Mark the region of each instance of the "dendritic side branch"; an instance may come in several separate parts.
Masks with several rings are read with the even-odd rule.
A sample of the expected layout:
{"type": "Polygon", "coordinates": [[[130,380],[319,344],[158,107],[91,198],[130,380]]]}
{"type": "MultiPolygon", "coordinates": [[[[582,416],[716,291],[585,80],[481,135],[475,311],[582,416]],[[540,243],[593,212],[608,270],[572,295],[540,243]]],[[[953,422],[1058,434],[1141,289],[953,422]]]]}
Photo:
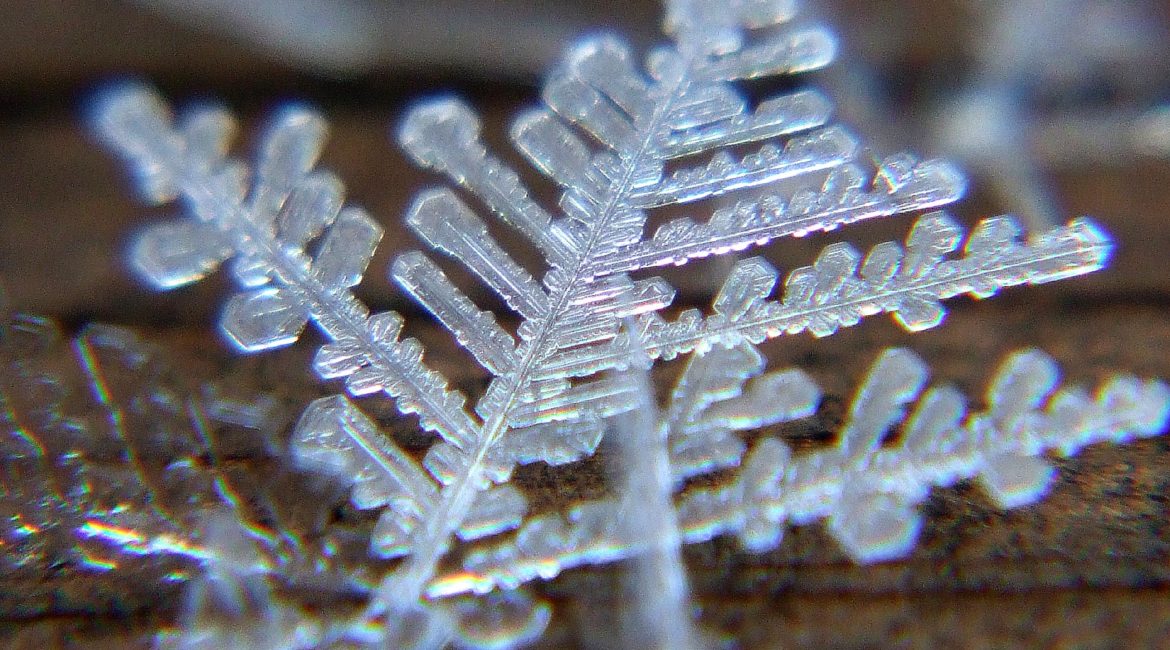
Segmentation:
{"type": "MultiPolygon", "coordinates": [[[[689,490],[676,496],[682,537],[688,544],[734,533],[748,550],[759,552],[778,546],[786,524],[805,525],[824,518],[828,529],[851,557],[860,562],[876,562],[902,557],[912,549],[922,522],[915,508],[934,486],[947,486],[976,476],[997,505],[1005,509],[1031,505],[1046,493],[1055,471],[1041,456],[1048,451],[1067,457],[1096,442],[1122,443],[1163,433],[1170,417],[1170,389],[1165,382],[1118,375],[1106,380],[1093,395],[1077,387],[1057,388],[1059,373],[1053,359],[1035,349],[1016,352],[1002,363],[988,390],[988,409],[968,414],[965,401],[955,388],[943,384],[926,390],[927,369],[923,361],[906,349],[890,349],[876,361],[850,405],[850,414],[836,444],[822,451],[796,455],[781,439],[766,438],[751,448],[733,479],[720,487],[689,490]],[[897,441],[885,442],[885,435],[896,426],[903,430],[897,441]]],[[[439,577],[430,587],[432,596],[510,588],[534,579],[549,579],[570,567],[616,561],[645,552],[646,542],[630,538],[619,525],[622,501],[604,500],[577,505],[565,515],[550,514],[532,518],[509,540],[468,552],[460,572],[439,577]]],[[[783,401],[784,391],[772,396],[783,401]]]]}

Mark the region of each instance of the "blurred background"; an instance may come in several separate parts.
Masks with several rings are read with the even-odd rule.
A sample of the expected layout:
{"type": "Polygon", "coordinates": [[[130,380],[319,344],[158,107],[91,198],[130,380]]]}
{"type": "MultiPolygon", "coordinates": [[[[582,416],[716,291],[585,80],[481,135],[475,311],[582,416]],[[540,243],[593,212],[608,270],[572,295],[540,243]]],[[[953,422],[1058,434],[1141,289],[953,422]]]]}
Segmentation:
{"type": "MultiPolygon", "coordinates": [[[[659,3],[543,0],[133,0],[0,0],[0,176],[0,270],[16,305],[73,319],[90,317],[200,320],[213,305],[218,288],[195,289],[174,302],[143,293],[120,268],[118,252],[143,211],[131,201],[117,166],[90,140],[84,129],[85,99],[104,84],[125,77],[147,79],[178,105],[215,97],[243,116],[245,136],[259,117],[286,100],[306,101],[324,111],[334,127],[326,161],[344,177],[352,197],[390,225],[402,214],[409,196],[423,182],[387,137],[409,99],[450,90],[466,96],[484,112],[489,125],[503,126],[515,108],[536,101],[539,79],[576,35],[604,30],[620,33],[643,50],[658,41],[659,3]]],[[[1087,285],[1143,291],[1161,286],[1148,265],[1170,242],[1162,217],[1170,149],[1170,3],[1147,0],[827,0],[809,3],[809,16],[832,24],[841,36],[840,60],[823,75],[798,80],[825,88],[838,103],[840,120],[855,127],[877,158],[901,150],[956,160],[972,179],[970,196],[955,212],[968,218],[1012,211],[1035,230],[1083,213],[1102,218],[1124,244],[1141,249],[1117,259],[1112,279],[1097,276],[1087,285]]],[[[368,287],[372,299],[390,299],[379,287],[368,287]]]]}
{"type": "MultiPolygon", "coordinates": [[[[411,167],[390,137],[410,100],[440,92],[459,92],[483,113],[487,141],[510,160],[503,134],[515,109],[537,102],[540,78],[579,34],[605,30],[626,36],[641,52],[661,41],[659,2],[580,0],[0,0],[0,278],[13,308],[57,317],[70,329],[95,320],[131,325],[184,354],[235,363],[226,345],[207,346],[227,282],[220,278],[168,294],[153,293],[136,282],[124,267],[123,253],[136,225],[159,214],[136,204],[121,165],[98,146],[85,127],[86,101],[105,84],[129,77],[150,81],[178,106],[193,101],[222,101],[242,118],[239,153],[246,156],[266,113],[290,100],[321,109],[332,127],[323,162],[343,178],[351,199],[367,208],[388,231],[358,295],[375,307],[403,307],[383,272],[391,256],[410,245],[398,222],[415,191],[438,180],[411,167]]],[[[808,0],[810,18],[831,24],[840,35],[839,61],[822,74],[749,90],[761,96],[811,83],[837,101],[839,118],[860,134],[876,158],[902,150],[955,160],[970,177],[969,198],[949,209],[967,224],[992,214],[1015,213],[1032,232],[1084,215],[1096,217],[1119,244],[1110,270],[1041,288],[1010,291],[994,302],[955,300],[946,326],[911,339],[939,374],[977,396],[995,359],[1016,346],[1039,345],[1057,357],[1075,381],[1095,381],[1113,369],[1170,378],[1170,3],[1147,0],[808,0]]],[[[705,619],[749,646],[872,647],[876,638],[908,646],[1009,647],[1023,640],[1055,648],[1164,645],[1170,620],[1170,450],[1160,439],[1061,461],[1061,486],[1039,507],[1001,516],[973,489],[949,490],[927,503],[931,522],[918,552],[905,562],[862,569],[845,562],[815,526],[794,531],[777,553],[749,558],[722,541],[687,548],[687,561],[705,619]]],[[[775,363],[798,363],[814,374],[835,402],[837,423],[851,386],[882,345],[907,344],[905,333],[884,319],[872,319],[825,342],[798,336],[766,347],[775,363]]],[[[579,570],[541,587],[543,595],[563,601],[550,639],[582,639],[566,631],[598,624],[599,611],[572,595],[604,591],[605,577],[579,570]]],[[[822,245],[844,239],[864,244],[903,237],[910,221],[902,218],[783,243],[767,253],[784,269],[809,263],[822,245]]],[[[242,381],[299,398],[337,388],[317,386],[306,369],[307,347],[290,361],[249,366],[242,381]]],[[[685,302],[702,303],[711,281],[698,263],[673,276],[685,302]]],[[[141,627],[153,625],[151,593],[124,602],[141,627]]],[[[570,497],[588,482],[567,476],[549,490],[570,497]]],[[[477,395],[479,376],[458,376],[455,383],[477,395]]]]}

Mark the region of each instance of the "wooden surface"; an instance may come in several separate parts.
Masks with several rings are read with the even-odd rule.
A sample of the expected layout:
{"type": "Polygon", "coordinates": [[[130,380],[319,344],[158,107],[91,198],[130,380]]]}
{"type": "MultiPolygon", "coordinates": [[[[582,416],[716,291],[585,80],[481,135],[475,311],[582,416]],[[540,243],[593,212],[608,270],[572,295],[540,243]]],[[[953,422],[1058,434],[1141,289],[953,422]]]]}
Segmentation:
{"type": "MultiPolygon", "coordinates": [[[[125,72],[149,77],[177,102],[214,95],[240,111],[248,135],[271,107],[290,96],[319,106],[333,126],[324,162],[345,180],[351,199],[367,208],[388,231],[359,294],[373,306],[410,310],[383,276],[389,258],[411,245],[398,224],[412,192],[439,180],[411,168],[386,135],[409,98],[455,87],[486,113],[487,127],[499,132],[512,110],[535,100],[532,87],[440,70],[378,70],[348,81],[323,79],[269,61],[243,45],[168,24],[152,13],[115,2],[0,1],[0,258],[0,276],[14,308],[55,317],[71,328],[96,320],[132,326],[179,361],[261,391],[275,388],[290,407],[339,388],[314,382],[306,361],[315,339],[262,359],[237,360],[212,326],[228,284],[221,278],[168,294],[154,294],[135,282],[124,267],[123,249],[135,226],[162,213],[135,204],[119,165],[95,144],[82,126],[85,96],[105,80],[125,72]]],[[[1000,513],[974,484],[934,492],[924,507],[928,522],[919,546],[907,560],[863,569],[852,564],[817,525],[790,530],[779,550],[758,556],[745,553],[727,539],[696,545],[684,551],[702,625],[746,647],[1170,647],[1170,440],[1154,439],[1120,447],[1094,446],[1075,459],[1059,461],[1060,475],[1049,497],[1037,506],[1000,513]]],[[[937,376],[978,397],[999,357],[1021,346],[1039,346],[1059,360],[1071,381],[1093,384],[1115,371],[1170,378],[1170,273],[1170,164],[1146,159],[1122,166],[1065,171],[1053,178],[1069,214],[1097,216],[1118,243],[1111,268],[1096,275],[1041,287],[1009,290],[992,301],[954,300],[943,326],[912,337],[880,317],[821,341],[803,335],[773,341],[762,347],[775,366],[798,364],[815,375],[830,396],[819,423],[830,435],[842,404],[883,345],[908,345],[929,361],[937,376]]],[[[175,592],[164,597],[130,586],[85,610],[85,600],[102,586],[74,577],[0,583],[7,618],[0,637],[13,647],[122,647],[143,645],[150,629],[174,615],[175,592]],[[40,595],[43,605],[23,609],[11,604],[40,595]]],[[[617,608],[617,566],[571,571],[536,588],[557,606],[546,647],[586,646],[617,608]]],[[[600,459],[554,470],[526,468],[520,480],[540,510],[554,508],[604,489],[600,459]]],[[[909,220],[901,219],[778,244],[768,253],[784,268],[808,263],[819,246],[844,239],[865,243],[903,235],[909,220]]],[[[923,8],[924,34],[909,47],[908,63],[943,55],[953,26],[933,3],[878,3],[923,8]]],[[[440,333],[415,325],[432,351],[427,358],[473,396],[484,385],[440,333]]],[[[705,287],[690,265],[672,277],[684,290],[683,300],[701,303],[705,287]]],[[[954,210],[967,223],[1000,209],[976,196],[954,210]]],[[[630,31],[645,35],[654,9],[638,5],[630,31]]],[[[383,420],[399,436],[409,433],[410,422],[383,420]]]]}

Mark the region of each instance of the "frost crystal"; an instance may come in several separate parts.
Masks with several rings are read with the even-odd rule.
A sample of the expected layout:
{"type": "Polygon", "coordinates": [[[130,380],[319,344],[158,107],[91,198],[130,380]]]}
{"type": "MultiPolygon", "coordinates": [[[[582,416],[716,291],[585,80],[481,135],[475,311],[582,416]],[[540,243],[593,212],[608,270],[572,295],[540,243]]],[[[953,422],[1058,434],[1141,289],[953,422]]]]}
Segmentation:
{"type": "MultiPolygon", "coordinates": [[[[722,534],[736,534],[745,548],[758,552],[778,546],[786,523],[806,524],[823,519],[840,546],[857,562],[875,562],[903,556],[913,547],[922,521],[915,508],[934,486],[946,486],[975,477],[999,507],[1014,509],[1042,498],[1054,474],[1043,455],[1050,451],[1065,457],[1098,442],[1120,443],[1162,433],[1170,416],[1170,387],[1162,382],[1115,375],[1091,394],[1078,387],[1057,388],[1059,374],[1053,359],[1035,349],[1016,352],[1002,363],[987,392],[987,410],[971,413],[962,394],[947,384],[926,389],[927,371],[923,361],[906,349],[887,349],[874,363],[851,404],[848,419],[835,445],[813,453],[795,454],[781,438],[765,437],[746,453],[736,437],[729,451],[701,456],[738,468],[735,479],[719,487],[680,491],[677,501],[680,534],[686,543],[700,542],[722,534]],[[901,434],[887,442],[888,432],[900,428],[901,434]]],[[[690,404],[692,414],[683,420],[664,415],[657,426],[668,431],[670,463],[677,477],[693,473],[695,432],[727,434],[809,415],[821,392],[801,370],[760,374],[759,360],[747,347],[695,356],[677,385],[673,405],[690,404]],[[702,407],[684,399],[689,386],[704,381],[719,398],[702,407]],[[728,412],[746,414],[743,420],[723,419],[728,412]]],[[[622,525],[622,512],[633,506],[622,499],[583,503],[564,516],[553,514],[530,518],[511,540],[466,553],[461,571],[438,579],[431,588],[433,594],[508,588],[579,565],[607,562],[644,553],[650,541],[632,537],[622,525]]]]}
{"type": "Polygon", "coordinates": [[[502,299],[521,321],[514,335],[452,283],[427,252],[404,252],[392,263],[391,279],[438,320],[494,379],[473,406],[425,363],[420,342],[399,337],[404,320],[395,312],[372,313],[353,296],[382,232],[362,210],[344,206],[340,181],[315,167],[325,134],[322,119],[302,108],[289,108],[275,118],[251,167],[226,153],[231,120],[219,109],[200,108],[175,121],[157,95],[137,85],[115,89],[102,98],[94,121],[107,142],[130,160],[146,198],[161,204],[182,197],[190,215],[143,230],[132,249],[133,266],[152,284],[165,288],[194,282],[227,261],[240,291],[225,304],[221,328],[241,349],[252,352],[290,344],[312,320],[327,340],[314,360],[321,378],[344,378],[350,395],[384,393],[439,438],[419,464],[376,430],[344,396],[327,398],[310,406],[295,433],[295,452],[303,462],[347,478],[355,507],[381,510],[372,546],[376,554],[405,559],[382,583],[365,614],[388,623],[387,644],[436,630],[433,609],[419,597],[508,585],[573,564],[624,556],[631,546],[613,526],[612,503],[585,504],[567,528],[545,516],[527,520],[499,572],[480,554],[461,579],[434,578],[454,536],[468,540],[507,532],[526,521],[525,497],[506,482],[517,463],[565,463],[592,454],[605,430],[605,419],[636,408],[647,397],[606,371],[628,366],[632,349],[656,359],[697,352],[660,426],[669,431],[672,481],[719,467],[740,467],[736,485],[682,502],[682,535],[689,540],[737,531],[753,549],[775,543],[779,524],[828,516],[838,538],[862,560],[904,552],[909,531],[891,531],[885,547],[873,537],[885,525],[870,498],[907,510],[925,486],[975,472],[1000,489],[1009,505],[1033,495],[1039,481],[1030,434],[979,427],[970,457],[932,435],[950,430],[938,424],[907,440],[907,453],[925,454],[938,443],[942,459],[902,478],[901,456],[877,449],[883,431],[917,392],[921,367],[905,353],[893,353],[875,369],[873,387],[863,391],[840,450],[790,465],[783,442],[764,442],[749,451],[733,432],[807,414],[816,393],[798,373],[765,374],[744,388],[743,380],[763,370],[753,343],[802,330],[822,337],[876,313],[891,313],[912,332],[942,322],[941,300],[964,293],[986,298],[1002,287],[1047,282],[1099,269],[1110,252],[1109,238],[1085,218],[1023,239],[1011,218],[981,221],[968,236],[944,213],[922,215],[903,244],[880,243],[864,257],[844,243],[826,247],[812,266],[789,273],[781,299],[770,299],[779,274],[759,258],[737,263],[706,316],[692,308],[672,320],[658,313],[672,303],[675,290],[661,278],[632,278],[630,272],[731,252],[868,219],[937,207],[957,199],[964,183],[950,165],[898,154],[869,170],[857,137],[830,121],[831,102],[815,90],[798,90],[751,105],[735,82],[817,69],[831,62],[836,45],[829,31],[799,19],[795,2],[781,0],[671,1],[665,26],[673,42],[648,54],[644,73],[620,39],[599,36],[577,44],[544,86],[543,106],[519,115],[510,132],[519,152],[563,190],[556,212],[534,201],[514,171],[481,144],[478,120],[466,105],[450,97],[428,101],[410,111],[398,135],[417,163],[447,175],[461,188],[423,190],[407,213],[406,223],[429,247],[460,263],[502,299]],[[469,196],[541,252],[548,269],[539,280],[517,262],[464,197],[469,196]],[[703,219],[677,218],[648,233],[649,211],[672,205],[696,210],[713,196],[728,202],[703,219]],[[842,496],[845,487],[865,490],[865,483],[840,478],[888,462],[894,468],[875,477],[905,486],[842,496]]]}
{"type": "MultiPolygon", "coordinates": [[[[76,338],[65,338],[49,320],[15,314],[0,321],[0,404],[3,408],[0,450],[3,479],[0,483],[0,537],[6,550],[0,557],[6,570],[17,575],[108,576],[118,590],[166,589],[196,573],[200,565],[222,560],[200,524],[209,510],[227,511],[250,532],[255,548],[252,569],[259,577],[276,576],[288,586],[310,581],[316,589],[336,593],[370,590],[360,577],[340,567],[334,552],[340,539],[334,533],[312,528],[324,509],[304,508],[297,518],[272,497],[286,480],[298,478],[291,467],[264,477],[241,475],[229,458],[246,455],[262,458],[273,455],[265,435],[281,424],[276,403],[267,397],[241,399],[209,384],[192,387],[190,378],[178,373],[162,351],[123,328],[90,324],[76,338]],[[245,429],[248,440],[242,444],[237,437],[245,429]]],[[[300,475],[298,498],[311,499],[333,491],[300,475]]],[[[29,612],[34,612],[36,595],[30,594],[29,612]]],[[[58,607],[77,607],[64,600],[58,607]]]]}

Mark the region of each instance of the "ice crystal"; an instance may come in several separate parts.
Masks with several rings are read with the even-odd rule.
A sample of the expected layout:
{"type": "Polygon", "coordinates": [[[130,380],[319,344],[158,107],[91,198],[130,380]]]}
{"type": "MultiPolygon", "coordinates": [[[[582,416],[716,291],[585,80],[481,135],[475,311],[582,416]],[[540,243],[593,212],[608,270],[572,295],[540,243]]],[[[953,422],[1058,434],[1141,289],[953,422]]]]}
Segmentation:
{"type": "MultiPolygon", "coordinates": [[[[92,611],[103,597],[117,597],[120,607],[133,606],[138,598],[172,593],[185,581],[177,628],[160,632],[158,647],[195,648],[310,648],[335,637],[355,635],[354,626],[320,619],[274,590],[295,596],[329,594],[341,598],[369,593],[372,586],[364,549],[369,536],[337,525],[326,527],[323,519],[338,497],[337,485],[283,464],[274,433],[284,422],[277,403],[265,396],[245,398],[211,384],[192,385],[190,373],[176,370],[165,351],[121,327],[91,324],[75,337],[66,339],[50,320],[16,313],[0,320],[0,393],[4,438],[0,442],[0,534],[5,550],[0,559],[11,576],[40,580],[50,573],[72,580],[84,574],[88,591],[100,584],[100,594],[48,593],[26,592],[20,611],[32,615],[64,610],[92,611]],[[265,471],[252,473],[240,465],[242,458],[265,471]]],[[[549,607],[520,590],[486,599],[447,599],[441,609],[443,638],[457,637],[462,648],[490,648],[539,636],[548,622],[549,607]]]]}
{"type": "MultiPolygon", "coordinates": [[[[926,363],[906,349],[894,348],[880,354],[851,402],[848,418],[835,444],[822,450],[796,455],[781,438],[767,436],[746,453],[736,437],[721,464],[737,468],[735,479],[717,487],[679,491],[677,502],[680,535],[686,543],[703,541],[722,534],[735,534],[747,550],[760,552],[778,546],[786,524],[808,524],[825,518],[827,530],[856,562],[875,562],[903,556],[913,547],[922,522],[915,508],[933,488],[976,477],[997,506],[1014,509],[1042,498],[1054,475],[1044,456],[1049,451],[1065,457],[1098,442],[1120,443],[1162,433],[1170,415],[1170,386],[1121,374],[1108,379],[1092,394],[1079,387],[1057,388],[1059,372],[1052,358],[1037,350],[1021,350],[1004,360],[986,392],[987,410],[969,413],[963,394],[945,384],[926,389],[926,363]],[[896,439],[886,440],[890,431],[901,429],[896,439]]],[[[631,493],[621,498],[584,503],[567,512],[530,518],[512,539],[465,554],[461,571],[440,578],[431,586],[434,594],[507,588],[538,578],[547,579],[570,567],[611,561],[640,554],[655,541],[631,536],[622,524],[624,511],[635,506],[624,499],[645,497],[631,493]]],[[[690,400],[690,416],[679,420],[668,414],[660,418],[657,429],[668,433],[670,464],[678,478],[692,473],[694,441],[809,415],[820,397],[819,388],[799,369],[760,375],[761,360],[746,346],[737,350],[709,352],[693,358],[675,390],[674,404],[698,382],[725,398],[701,406],[690,400]]]]}
{"type": "Polygon", "coordinates": [[[0,531],[6,551],[0,557],[9,572],[39,574],[54,566],[67,566],[78,572],[122,578],[122,583],[163,588],[196,574],[203,563],[219,561],[200,524],[209,510],[229,510],[239,525],[246,526],[257,548],[253,569],[261,575],[276,575],[287,584],[312,584],[313,588],[338,593],[369,590],[368,582],[335,564],[339,537],[323,530],[323,508],[294,515],[271,496],[292,481],[302,484],[301,497],[320,500],[337,491],[288,466],[263,478],[243,474],[226,458],[242,454],[260,458],[276,456],[270,436],[281,423],[277,403],[264,396],[242,398],[207,384],[193,386],[190,377],[180,377],[161,351],[122,328],[92,324],[71,340],[63,337],[49,320],[14,314],[0,323],[0,342],[4,439],[0,443],[3,467],[0,531]],[[236,430],[246,430],[248,440],[242,441],[236,430]]]}
{"type": "MultiPolygon", "coordinates": [[[[344,205],[340,181],[315,167],[324,139],[324,121],[306,108],[290,107],[274,118],[252,166],[227,155],[232,120],[222,110],[202,106],[175,120],[155,93],[136,84],[113,89],[98,102],[94,123],[107,142],[129,160],[145,197],[156,204],[182,199],[189,216],[146,228],[134,242],[132,264],[146,280],[163,289],[193,283],[226,262],[240,290],[224,306],[221,328],[242,351],[258,351],[291,344],[311,320],[326,338],[313,363],[321,378],[344,378],[351,396],[385,393],[438,438],[420,463],[379,432],[343,395],[323,399],[308,408],[294,437],[294,453],[306,464],[346,478],[355,507],[380,510],[371,550],[403,561],[379,586],[363,620],[386,622],[385,642],[437,643],[446,628],[420,597],[508,586],[576,564],[625,557],[634,546],[613,517],[614,502],[585,504],[565,524],[547,516],[528,518],[524,494],[506,482],[518,463],[562,464],[594,453],[610,417],[635,409],[647,396],[608,371],[628,367],[633,349],[653,360],[695,352],[657,431],[669,437],[672,481],[717,468],[740,467],[734,485],[690,497],[680,503],[681,535],[688,541],[733,531],[753,549],[775,544],[781,524],[828,517],[836,538],[861,561],[904,553],[913,530],[893,530],[877,506],[892,506],[905,527],[925,487],[978,473],[1012,506],[1036,495],[1043,465],[1033,458],[1041,449],[1075,444],[1047,439],[997,410],[970,435],[953,423],[963,410],[952,401],[922,411],[903,453],[880,447],[881,436],[919,389],[924,369],[905,351],[886,355],[859,397],[840,449],[790,462],[783,442],[768,440],[748,450],[734,432],[807,414],[816,393],[799,373],[764,374],[744,389],[743,380],[763,370],[754,343],[803,330],[824,337],[869,315],[888,312],[910,331],[933,327],[944,319],[940,301],[963,293],[984,298],[1007,286],[1048,282],[1100,269],[1111,250],[1108,238],[1087,218],[1022,239],[1012,218],[980,221],[969,236],[942,212],[919,217],[904,243],[879,243],[864,257],[845,243],[827,246],[812,266],[791,271],[780,299],[770,299],[779,274],[760,258],[738,262],[705,315],[694,309],[666,318],[675,290],[662,278],[632,278],[632,272],[740,250],[864,220],[933,208],[959,198],[962,179],[948,164],[897,153],[870,167],[854,134],[830,122],[831,102],[816,90],[800,89],[752,105],[734,84],[742,80],[812,71],[831,62],[836,45],[829,31],[800,18],[795,2],[780,0],[669,2],[665,27],[674,42],[649,53],[643,73],[623,41],[606,35],[577,44],[544,86],[543,105],[518,116],[511,139],[530,163],[563,190],[555,213],[533,199],[515,171],[485,149],[473,111],[454,98],[431,99],[409,111],[398,136],[417,163],[449,176],[461,188],[423,190],[408,211],[406,222],[425,244],[466,267],[521,318],[514,335],[452,283],[427,252],[403,252],[392,265],[391,279],[440,322],[493,378],[474,406],[425,363],[422,344],[400,335],[404,319],[396,312],[373,313],[353,295],[383,231],[363,210],[344,205]],[[539,280],[515,260],[463,195],[469,195],[540,252],[548,270],[539,280]],[[497,554],[470,553],[466,571],[453,578],[435,573],[452,542],[502,534],[520,526],[515,543],[497,554]],[[704,219],[676,218],[649,232],[648,213],[670,205],[696,210],[713,196],[727,202],[704,219]],[[915,453],[931,462],[907,465],[915,453]]],[[[1109,420],[1086,434],[1118,437],[1131,429],[1109,420]]],[[[1097,410],[1107,421],[1115,405],[1107,401],[1097,410]]]]}

